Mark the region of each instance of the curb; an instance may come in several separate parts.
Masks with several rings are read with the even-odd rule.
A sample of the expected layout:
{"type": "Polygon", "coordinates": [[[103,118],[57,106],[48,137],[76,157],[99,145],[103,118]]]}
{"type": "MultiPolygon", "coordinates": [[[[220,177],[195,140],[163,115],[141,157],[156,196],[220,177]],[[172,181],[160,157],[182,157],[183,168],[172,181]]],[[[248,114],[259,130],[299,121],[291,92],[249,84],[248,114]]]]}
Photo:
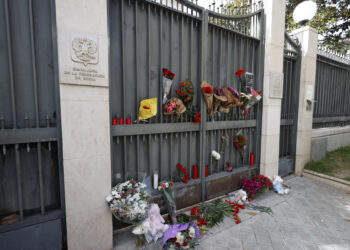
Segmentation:
{"type": "Polygon", "coordinates": [[[346,191],[350,191],[350,182],[342,179],[326,175],[316,172],[309,170],[305,170],[304,168],[303,177],[314,180],[319,182],[324,183],[329,185],[346,191]]]}

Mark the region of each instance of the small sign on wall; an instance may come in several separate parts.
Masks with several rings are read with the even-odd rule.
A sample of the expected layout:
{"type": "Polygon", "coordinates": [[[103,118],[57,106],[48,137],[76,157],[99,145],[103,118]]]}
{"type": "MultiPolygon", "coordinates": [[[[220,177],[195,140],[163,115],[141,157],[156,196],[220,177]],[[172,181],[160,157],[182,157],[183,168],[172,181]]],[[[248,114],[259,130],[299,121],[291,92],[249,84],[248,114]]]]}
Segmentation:
{"type": "Polygon", "coordinates": [[[107,37],[95,34],[86,33],[65,29],[58,29],[58,44],[59,66],[59,75],[60,83],[85,85],[100,86],[108,86],[108,42],[107,37]]]}
{"type": "Polygon", "coordinates": [[[281,72],[270,71],[269,91],[269,97],[272,98],[276,98],[281,99],[283,96],[283,73],[281,72]]]}

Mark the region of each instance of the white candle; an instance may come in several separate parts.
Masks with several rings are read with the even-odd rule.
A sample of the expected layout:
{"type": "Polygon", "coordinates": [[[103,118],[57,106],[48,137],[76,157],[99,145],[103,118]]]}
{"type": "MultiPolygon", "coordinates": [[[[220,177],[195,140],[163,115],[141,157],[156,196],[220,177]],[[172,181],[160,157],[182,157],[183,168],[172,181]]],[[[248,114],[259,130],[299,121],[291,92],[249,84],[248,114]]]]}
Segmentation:
{"type": "Polygon", "coordinates": [[[153,188],[156,189],[158,188],[158,173],[156,170],[154,173],[153,188]]]}

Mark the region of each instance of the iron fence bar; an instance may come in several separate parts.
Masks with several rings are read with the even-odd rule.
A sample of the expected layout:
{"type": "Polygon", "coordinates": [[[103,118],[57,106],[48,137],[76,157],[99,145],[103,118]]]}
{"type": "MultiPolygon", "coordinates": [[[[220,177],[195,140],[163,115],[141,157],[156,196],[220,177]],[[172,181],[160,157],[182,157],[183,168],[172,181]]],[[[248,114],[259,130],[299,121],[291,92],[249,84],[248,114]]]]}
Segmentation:
{"type": "Polygon", "coordinates": [[[13,71],[12,52],[12,45],[10,27],[9,8],[8,4],[8,0],[5,0],[4,3],[5,14],[6,30],[7,41],[8,59],[9,72],[11,91],[11,95],[12,113],[13,125],[13,129],[16,129],[17,127],[16,107],[15,102],[15,97],[14,82],[13,71]]]}
{"type": "Polygon", "coordinates": [[[18,205],[20,217],[21,221],[22,220],[24,219],[23,204],[22,187],[21,168],[20,158],[19,145],[17,144],[15,144],[15,153],[16,171],[17,190],[18,205]]]}
{"type": "Polygon", "coordinates": [[[4,129],[0,130],[0,144],[2,145],[11,144],[34,143],[38,142],[42,142],[57,141],[58,138],[57,133],[57,128],[50,127],[48,128],[36,128],[10,129],[6,130],[4,129]]]}

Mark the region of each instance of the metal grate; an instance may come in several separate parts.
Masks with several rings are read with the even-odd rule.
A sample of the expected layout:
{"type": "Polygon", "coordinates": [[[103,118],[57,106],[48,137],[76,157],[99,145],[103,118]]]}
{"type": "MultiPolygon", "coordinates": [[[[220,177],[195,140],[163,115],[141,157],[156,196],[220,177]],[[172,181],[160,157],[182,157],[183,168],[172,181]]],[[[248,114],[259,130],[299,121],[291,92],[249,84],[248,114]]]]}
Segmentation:
{"type": "Polygon", "coordinates": [[[0,0],[0,7],[0,150],[0,218],[13,214],[18,214],[21,221],[11,225],[0,225],[0,232],[4,232],[28,225],[63,217],[64,200],[63,187],[63,177],[61,157],[59,100],[58,92],[57,56],[55,29],[55,12],[54,1],[38,1],[34,0],[24,1],[0,0]]]}
{"type": "Polygon", "coordinates": [[[317,57],[316,72],[315,95],[315,103],[313,115],[313,128],[318,128],[350,125],[350,102],[347,94],[350,92],[350,64],[348,59],[329,50],[319,50],[317,57]]]}
{"type": "MultiPolygon", "coordinates": [[[[160,1],[110,0],[109,5],[109,16],[111,84],[110,88],[111,108],[111,117],[137,119],[139,104],[142,99],[158,97],[158,115],[150,119],[148,123],[139,123],[128,125],[117,125],[111,127],[112,143],[112,163],[113,185],[129,177],[140,178],[152,174],[157,170],[161,178],[170,177],[176,169],[176,164],[180,163],[187,167],[190,176],[192,176],[192,166],[196,164],[199,168],[200,179],[190,181],[190,183],[201,183],[202,200],[206,197],[204,172],[205,166],[209,164],[209,174],[213,176],[224,169],[225,162],[230,161],[236,169],[244,167],[236,151],[233,147],[232,139],[238,131],[242,130],[247,138],[249,151],[255,153],[256,159],[255,167],[259,165],[260,139],[261,103],[254,108],[247,117],[242,117],[236,109],[212,122],[206,115],[206,108],[201,96],[200,83],[205,79],[213,85],[238,87],[238,80],[233,73],[242,67],[255,74],[255,88],[262,90],[263,64],[263,52],[264,17],[262,8],[248,15],[232,16],[206,10],[189,1],[160,1]],[[176,73],[171,95],[175,97],[175,89],[188,77],[192,80],[195,90],[194,105],[202,114],[202,123],[194,124],[191,118],[185,115],[178,120],[174,117],[163,116],[161,99],[162,93],[162,68],[165,67],[176,73]],[[220,137],[226,133],[230,139],[230,146],[226,148],[225,154],[216,171],[211,166],[210,154],[211,150],[219,151],[220,137]],[[234,29],[228,28],[224,22],[211,22],[219,19],[238,26],[238,20],[243,26],[244,20],[250,20],[250,34],[234,29]]],[[[248,152],[245,157],[245,165],[248,165],[248,152]]]]}

